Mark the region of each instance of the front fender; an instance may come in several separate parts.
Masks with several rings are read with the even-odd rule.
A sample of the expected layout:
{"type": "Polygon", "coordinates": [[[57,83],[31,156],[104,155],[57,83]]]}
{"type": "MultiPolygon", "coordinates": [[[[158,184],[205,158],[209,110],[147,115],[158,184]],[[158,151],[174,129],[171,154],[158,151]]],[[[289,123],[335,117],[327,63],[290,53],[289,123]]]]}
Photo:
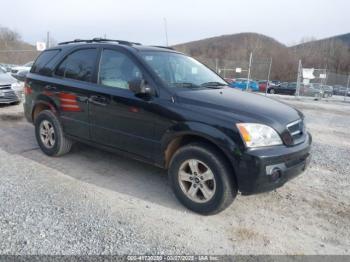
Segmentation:
{"type": "Polygon", "coordinates": [[[212,126],[197,122],[183,122],[175,125],[169,128],[165,133],[163,137],[161,142],[162,152],[165,152],[169,144],[175,139],[182,136],[190,135],[199,137],[208,141],[217,146],[225,155],[230,161],[234,169],[236,170],[237,164],[237,158],[241,157],[241,152],[239,147],[236,142],[225,133],[221,130],[212,126]]]}

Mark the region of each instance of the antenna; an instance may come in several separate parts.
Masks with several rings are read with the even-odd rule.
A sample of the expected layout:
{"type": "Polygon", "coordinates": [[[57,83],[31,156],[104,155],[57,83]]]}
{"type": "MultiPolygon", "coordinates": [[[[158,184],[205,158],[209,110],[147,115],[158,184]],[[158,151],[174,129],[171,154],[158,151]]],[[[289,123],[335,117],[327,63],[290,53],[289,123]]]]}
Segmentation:
{"type": "Polygon", "coordinates": [[[168,19],[164,18],[164,26],[165,32],[166,46],[169,46],[168,41],[168,35],[167,24],[167,20],[168,19]]]}

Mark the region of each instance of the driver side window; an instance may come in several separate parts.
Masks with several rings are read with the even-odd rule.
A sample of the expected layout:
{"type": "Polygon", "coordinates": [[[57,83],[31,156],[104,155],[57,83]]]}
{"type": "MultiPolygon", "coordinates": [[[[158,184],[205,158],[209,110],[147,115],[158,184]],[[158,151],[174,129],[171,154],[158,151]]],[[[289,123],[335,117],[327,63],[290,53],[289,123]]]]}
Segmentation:
{"type": "Polygon", "coordinates": [[[141,79],[141,72],[135,64],[129,57],[122,53],[114,50],[103,50],[101,57],[99,68],[99,72],[98,83],[104,86],[115,88],[124,89],[129,89],[130,82],[137,79],[141,79]]]}

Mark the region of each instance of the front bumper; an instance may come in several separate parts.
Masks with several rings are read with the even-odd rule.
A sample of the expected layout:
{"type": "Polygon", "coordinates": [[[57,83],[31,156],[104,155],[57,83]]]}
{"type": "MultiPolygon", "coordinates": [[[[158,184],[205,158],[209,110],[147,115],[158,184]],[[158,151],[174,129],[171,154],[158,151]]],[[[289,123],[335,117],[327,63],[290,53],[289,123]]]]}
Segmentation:
{"type": "Polygon", "coordinates": [[[17,92],[11,89],[5,90],[1,90],[0,88],[0,104],[8,104],[12,103],[19,102],[22,100],[22,92],[17,92]]]}
{"type": "Polygon", "coordinates": [[[250,150],[243,154],[237,170],[236,169],[239,189],[241,193],[246,195],[270,191],[281,186],[291,179],[302,173],[306,168],[310,161],[310,152],[312,141],[312,136],[308,133],[304,142],[298,145],[292,147],[282,146],[277,146],[268,148],[254,149],[250,150]]]}

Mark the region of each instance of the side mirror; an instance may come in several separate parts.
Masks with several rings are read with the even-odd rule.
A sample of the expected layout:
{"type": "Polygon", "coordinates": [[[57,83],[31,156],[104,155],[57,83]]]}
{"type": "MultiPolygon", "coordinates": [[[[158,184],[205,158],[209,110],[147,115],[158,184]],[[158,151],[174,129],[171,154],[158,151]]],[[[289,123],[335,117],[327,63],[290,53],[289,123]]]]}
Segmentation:
{"type": "Polygon", "coordinates": [[[26,79],[27,72],[23,73],[20,73],[16,75],[15,76],[16,79],[22,82],[24,82],[26,79]]]}
{"type": "Polygon", "coordinates": [[[142,95],[142,96],[151,94],[151,88],[149,87],[144,79],[136,79],[129,82],[129,89],[137,95],[142,95]]]}

